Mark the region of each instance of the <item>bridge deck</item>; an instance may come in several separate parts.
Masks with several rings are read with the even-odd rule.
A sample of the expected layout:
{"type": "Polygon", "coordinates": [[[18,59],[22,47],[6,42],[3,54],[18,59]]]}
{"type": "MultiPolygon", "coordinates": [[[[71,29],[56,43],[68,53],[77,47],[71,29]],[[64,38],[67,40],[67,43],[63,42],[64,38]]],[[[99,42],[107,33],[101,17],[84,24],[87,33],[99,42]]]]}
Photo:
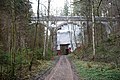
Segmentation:
{"type": "MultiPolygon", "coordinates": [[[[86,19],[85,17],[81,16],[50,16],[49,19],[49,21],[87,21],[87,20],[91,21],[91,19],[86,19]]],[[[115,21],[120,20],[120,17],[115,17],[117,18],[113,17],[112,18],[108,17],[95,17],[96,21],[110,21],[108,20],[115,21]]],[[[48,20],[48,17],[46,16],[42,16],[44,17],[39,17],[39,21],[44,21],[48,20]]],[[[33,21],[36,21],[37,19],[37,17],[31,17],[32,22],[33,21]]]]}

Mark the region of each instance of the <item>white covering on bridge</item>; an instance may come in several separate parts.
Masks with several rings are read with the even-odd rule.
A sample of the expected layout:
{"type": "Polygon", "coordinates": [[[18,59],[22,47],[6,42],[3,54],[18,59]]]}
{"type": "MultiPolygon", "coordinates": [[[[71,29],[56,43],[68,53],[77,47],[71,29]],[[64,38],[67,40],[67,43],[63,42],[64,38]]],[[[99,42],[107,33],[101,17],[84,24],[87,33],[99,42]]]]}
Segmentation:
{"type": "Polygon", "coordinates": [[[68,30],[59,30],[57,33],[57,40],[58,44],[70,44],[70,31],[68,30]]]}
{"type": "Polygon", "coordinates": [[[63,44],[69,44],[69,46],[72,50],[72,51],[76,49],[76,46],[75,41],[78,43],[80,43],[80,39],[79,35],[82,34],[81,30],[81,26],[70,24],[66,25],[61,26],[61,29],[57,31],[57,50],[60,50],[60,45],[63,44]],[[75,38],[76,36],[76,40],[75,38]]]}

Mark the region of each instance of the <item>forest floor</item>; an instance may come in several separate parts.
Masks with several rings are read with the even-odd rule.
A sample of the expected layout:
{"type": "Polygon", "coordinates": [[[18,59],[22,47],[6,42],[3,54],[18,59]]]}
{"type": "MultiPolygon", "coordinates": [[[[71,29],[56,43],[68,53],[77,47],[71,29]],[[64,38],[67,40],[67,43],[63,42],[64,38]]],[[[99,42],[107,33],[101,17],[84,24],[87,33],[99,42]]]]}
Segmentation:
{"type": "Polygon", "coordinates": [[[116,65],[109,63],[102,62],[92,61],[85,61],[77,58],[77,56],[72,54],[73,55],[69,55],[69,58],[72,63],[72,65],[73,65],[75,70],[77,74],[80,79],[81,80],[120,80],[120,67],[116,67],[116,65]]]}
{"type": "Polygon", "coordinates": [[[74,56],[72,55],[61,55],[60,57],[52,61],[55,63],[51,68],[46,70],[45,74],[41,75],[43,76],[38,75],[33,79],[31,80],[120,80],[120,68],[117,68],[110,64],[102,62],[87,61],[83,61],[79,59],[74,58],[74,56]]]}
{"type": "MultiPolygon", "coordinates": [[[[47,73],[49,74],[45,77],[45,80],[79,80],[73,69],[71,64],[66,55],[62,55],[61,57],[60,55],[60,58],[58,62],[56,64],[52,69],[50,72],[51,73],[47,73]]],[[[39,77],[37,80],[41,80],[39,77]]]]}

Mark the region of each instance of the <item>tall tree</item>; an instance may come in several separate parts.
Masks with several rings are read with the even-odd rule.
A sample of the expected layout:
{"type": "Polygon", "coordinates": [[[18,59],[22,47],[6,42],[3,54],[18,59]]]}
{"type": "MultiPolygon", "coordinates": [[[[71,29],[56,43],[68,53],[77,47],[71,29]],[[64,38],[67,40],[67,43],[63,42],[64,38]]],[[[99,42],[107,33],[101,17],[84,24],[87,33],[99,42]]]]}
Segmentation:
{"type": "Polygon", "coordinates": [[[94,0],[92,2],[92,37],[93,41],[92,39],[93,52],[93,60],[94,60],[96,52],[95,43],[95,10],[94,6],[95,8],[94,4],[94,0]]]}
{"type": "Polygon", "coordinates": [[[68,2],[67,0],[66,1],[64,5],[63,14],[64,16],[68,16],[69,15],[69,11],[68,2]]]}
{"type": "Polygon", "coordinates": [[[34,39],[33,44],[33,51],[32,58],[30,62],[29,70],[31,71],[31,70],[33,63],[34,59],[35,49],[39,47],[38,46],[37,40],[38,36],[37,37],[38,33],[38,29],[39,19],[39,10],[40,0],[38,0],[37,15],[37,21],[35,27],[34,39]]]}
{"type": "Polygon", "coordinates": [[[48,4],[47,15],[47,22],[46,20],[47,24],[46,30],[45,34],[46,32],[45,37],[44,45],[43,56],[45,57],[48,50],[48,32],[49,22],[50,10],[50,6],[51,0],[48,0],[48,4]]]}

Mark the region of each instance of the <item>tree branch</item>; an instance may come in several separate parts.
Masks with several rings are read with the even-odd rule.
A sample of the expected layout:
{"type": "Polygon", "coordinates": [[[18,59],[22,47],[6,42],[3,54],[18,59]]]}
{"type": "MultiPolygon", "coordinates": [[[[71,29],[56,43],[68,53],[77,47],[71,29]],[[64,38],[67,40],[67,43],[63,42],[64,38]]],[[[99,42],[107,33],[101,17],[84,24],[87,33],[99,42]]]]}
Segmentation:
{"type": "Polygon", "coordinates": [[[97,8],[97,13],[99,17],[99,9],[102,2],[102,0],[100,0],[100,1],[97,8]]]}

